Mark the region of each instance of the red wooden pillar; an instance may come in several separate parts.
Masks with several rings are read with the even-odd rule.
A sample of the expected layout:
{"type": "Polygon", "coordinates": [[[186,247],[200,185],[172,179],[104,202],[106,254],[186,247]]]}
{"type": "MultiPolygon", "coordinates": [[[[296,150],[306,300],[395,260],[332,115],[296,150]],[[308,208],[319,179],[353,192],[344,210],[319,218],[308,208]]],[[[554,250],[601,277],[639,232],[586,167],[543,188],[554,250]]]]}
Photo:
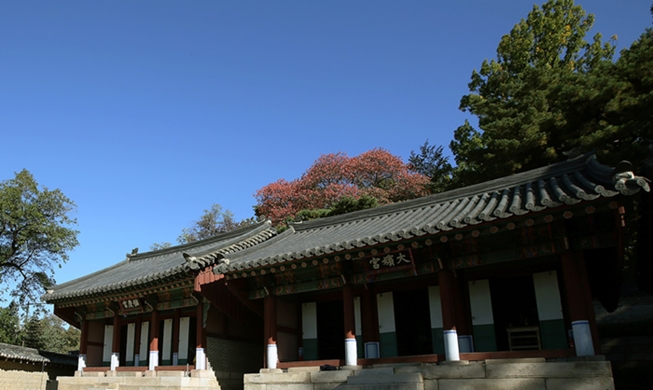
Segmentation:
{"type": "Polygon", "coordinates": [[[196,370],[206,370],[206,358],[204,344],[205,346],[203,327],[203,304],[201,299],[197,305],[196,320],[196,338],[195,342],[196,346],[195,367],[196,370]]]}
{"type": "Polygon", "coordinates": [[[264,298],[264,328],[266,348],[266,367],[268,368],[275,369],[278,361],[278,353],[276,341],[277,339],[277,330],[276,307],[276,297],[269,295],[264,298]]]}
{"type": "Polygon", "coordinates": [[[455,361],[460,360],[458,340],[456,325],[457,325],[456,304],[456,294],[460,294],[458,290],[459,287],[451,270],[441,269],[438,273],[438,280],[440,288],[440,292],[445,350],[445,359],[449,361],[455,361]]]}
{"type": "Polygon", "coordinates": [[[110,364],[111,370],[115,370],[119,366],[120,346],[120,326],[118,313],[114,314],[113,323],[112,348],[111,362],[110,364]]]}
{"type": "Polygon", "coordinates": [[[78,371],[82,371],[86,366],[87,355],[88,347],[88,336],[89,338],[88,329],[89,324],[87,320],[82,319],[80,325],[81,334],[80,335],[80,352],[78,358],[78,371]]]}
{"type": "Polygon", "coordinates": [[[595,340],[597,336],[595,329],[595,323],[593,327],[592,325],[594,314],[589,286],[582,251],[569,251],[561,254],[561,262],[566,292],[566,297],[574,339],[574,345],[578,356],[590,356],[595,354],[595,340]]]}
{"type": "Polygon", "coordinates": [[[345,285],[343,289],[344,328],[345,344],[345,366],[353,366],[357,365],[357,348],[355,322],[355,315],[354,298],[352,288],[350,285],[345,285]]]}
{"type": "Polygon", "coordinates": [[[149,337],[150,341],[149,349],[150,349],[149,355],[149,359],[148,370],[154,370],[157,365],[158,367],[159,359],[159,354],[158,347],[159,349],[158,336],[159,329],[158,322],[157,313],[156,309],[152,311],[150,329],[150,333],[149,337]]]}
{"type": "Polygon", "coordinates": [[[361,315],[362,325],[361,327],[365,353],[365,358],[379,358],[379,345],[380,339],[378,317],[378,309],[376,299],[376,295],[370,285],[368,288],[364,289],[361,296],[361,315]]]}

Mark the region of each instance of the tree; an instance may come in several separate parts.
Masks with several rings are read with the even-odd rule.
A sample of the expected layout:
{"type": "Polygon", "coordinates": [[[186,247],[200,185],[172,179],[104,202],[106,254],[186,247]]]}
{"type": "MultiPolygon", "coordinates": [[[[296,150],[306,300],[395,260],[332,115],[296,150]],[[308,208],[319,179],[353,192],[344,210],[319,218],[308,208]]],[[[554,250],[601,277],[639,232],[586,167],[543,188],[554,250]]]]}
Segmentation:
{"type": "Polygon", "coordinates": [[[19,345],[20,335],[20,320],[18,312],[18,306],[13,301],[7,308],[0,308],[0,343],[3,343],[15,345],[19,345]]]}
{"type": "Polygon", "coordinates": [[[602,138],[613,141],[609,143],[617,153],[616,159],[632,159],[640,161],[649,155],[648,145],[653,139],[653,29],[649,28],[628,49],[622,50],[614,68],[613,76],[616,80],[617,88],[610,92],[610,99],[606,105],[606,116],[610,126],[606,126],[604,131],[594,135],[600,143],[602,138]]]}
{"type": "Polygon", "coordinates": [[[177,241],[181,244],[197,241],[211,237],[253,224],[256,221],[252,218],[239,221],[235,221],[233,213],[228,209],[223,212],[221,204],[213,204],[210,210],[205,210],[203,215],[189,227],[182,230],[182,234],[178,237],[177,241]]]}
{"type": "Polygon", "coordinates": [[[308,170],[298,179],[290,181],[282,179],[264,186],[255,193],[256,201],[255,212],[258,217],[269,218],[275,224],[283,224],[293,219],[303,210],[313,210],[301,213],[305,217],[311,214],[318,216],[328,215],[333,210],[343,211],[391,203],[427,195],[429,177],[413,171],[398,157],[383,149],[373,149],[355,157],[349,157],[344,153],[327,154],[320,156],[308,170]],[[363,201],[358,201],[364,197],[363,201]],[[320,212],[315,210],[325,210],[320,212]]]}
{"type": "Polygon", "coordinates": [[[23,342],[24,346],[34,348],[45,351],[67,354],[72,351],[79,350],[80,342],[80,331],[72,326],[68,326],[58,317],[53,314],[49,314],[40,318],[38,313],[34,313],[25,324],[23,331],[23,342]]]}
{"type": "Polygon", "coordinates": [[[536,5],[525,20],[521,20],[499,43],[496,60],[483,61],[480,71],[473,71],[469,87],[471,93],[462,97],[459,108],[478,117],[480,130],[476,130],[467,122],[456,130],[450,146],[454,154],[457,165],[455,175],[458,185],[465,185],[548,164],[566,158],[565,153],[589,150],[605,140],[592,137],[598,127],[604,126],[601,109],[609,101],[607,90],[615,85],[605,85],[605,77],[610,70],[615,47],[609,42],[603,44],[601,34],[596,34],[591,43],[584,40],[595,19],[571,0],[549,0],[540,7],[536,5]]]}
{"type": "MultiPolygon", "coordinates": [[[[223,211],[222,206],[218,204],[213,204],[209,210],[205,210],[199,220],[195,221],[188,227],[183,229],[177,240],[178,244],[184,244],[208,238],[253,224],[256,219],[250,218],[239,221],[234,220],[234,214],[228,209],[223,211]]],[[[154,243],[150,246],[150,250],[158,250],[167,248],[172,246],[170,242],[154,243]]]]}
{"type": "Polygon", "coordinates": [[[68,252],[78,245],[77,237],[78,231],[69,227],[76,224],[76,219],[69,216],[75,209],[75,204],[58,189],[52,190],[40,188],[29,171],[23,170],[15,175],[16,178],[0,182],[0,282],[6,292],[12,287],[11,295],[21,302],[31,302],[39,304],[38,298],[45,292],[45,288],[54,283],[53,270],[54,266],[60,266],[68,260],[68,252]]]}
{"type": "Polygon", "coordinates": [[[52,314],[44,316],[40,321],[41,337],[43,347],[40,349],[52,352],[67,354],[72,351],[79,350],[81,333],[79,329],[71,326],[67,326],[60,318],[52,314]]]}
{"type": "Polygon", "coordinates": [[[447,190],[451,183],[452,166],[448,163],[448,157],[443,155],[443,146],[430,145],[427,139],[419,150],[419,154],[412,150],[408,160],[411,169],[416,172],[420,173],[430,178],[430,182],[428,188],[431,193],[438,193],[447,190]]]}

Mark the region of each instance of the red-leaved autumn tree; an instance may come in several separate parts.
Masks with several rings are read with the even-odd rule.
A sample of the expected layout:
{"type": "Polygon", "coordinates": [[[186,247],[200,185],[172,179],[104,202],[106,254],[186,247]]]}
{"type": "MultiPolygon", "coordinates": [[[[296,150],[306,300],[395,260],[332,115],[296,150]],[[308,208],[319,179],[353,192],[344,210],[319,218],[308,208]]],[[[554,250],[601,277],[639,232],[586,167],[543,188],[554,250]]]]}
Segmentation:
{"type": "Polygon", "coordinates": [[[257,216],[268,218],[275,224],[283,223],[289,219],[293,219],[302,210],[331,209],[344,199],[374,198],[379,205],[406,200],[428,195],[427,185],[431,178],[415,172],[398,157],[383,149],[377,148],[355,157],[349,157],[342,152],[320,156],[310,168],[298,179],[291,181],[281,179],[265,186],[255,193],[257,204],[255,208],[257,216]]]}

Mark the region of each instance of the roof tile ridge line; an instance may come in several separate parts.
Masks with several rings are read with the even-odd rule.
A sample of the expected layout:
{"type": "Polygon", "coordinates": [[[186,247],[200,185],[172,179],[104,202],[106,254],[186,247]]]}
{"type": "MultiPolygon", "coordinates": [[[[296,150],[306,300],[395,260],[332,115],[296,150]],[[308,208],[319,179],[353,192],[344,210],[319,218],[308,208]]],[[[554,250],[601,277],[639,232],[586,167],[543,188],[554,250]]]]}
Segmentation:
{"type": "Polygon", "coordinates": [[[421,206],[426,206],[439,202],[445,202],[457,199],[463,196],[471,196],[494,191],[498,189],[511,188],[517,185],[521,185],[546,174],[547,178],[577,170],[587,166],[594,153],[586,153],[575,158],[555,163],[542,167],[502,177],[436,194],[407,200],[380,206],[374,208],[356,211],[335,216],[316,219],[290,224],[299,230],[305,230],[316,229],[345,223],[363,219],[372,218],[421,206]]]}
{"type": "Polygon", "coordinates": [[[129,259],[125,259],[121,261],[110,266],[82,276],[75,279],[70,280],[66,282],[52,286],[46,290],[46,294],[42,297],[47,297],[53,293],[57,293],[53,290],[60,288],[64,288],[74,283],[77,283],[98,275],[123,265],[124,264],[129,262],[129,259]],[[48,291],[53,291],[49,293],[48,291]]]}
{"type": "MultiPolygon", "coordinates": [[[[184,262],[148,275],[143,281],[143,283],[136,283],[139,284],[146,284],[162,278],[169,278],[182,276],[196,271],[191,263],[187,262],[184,262]]],[[[108,291],[117,291],[133,285],[135,281],[136,281],[143,277],[140,277],[123,280],[102,286],[101,290],[105,292],[108,291]]],[[[267,223],[262,223],[257,226],[257,228],[262,228],[259,234],[268,232],[270,229],[267,223]]],[[[82,295],[87,292],[91,292],[93,288],[87,288],[78,290],[72,295],[77,296],[82,295]]],[[[109,267],[87,276],[88,277],[98,273],[115,267],[129,261],[128,259],[109,267]]],[[[48,297],[58,299],[56,291],[48,297]]]]}
{"type": "Polygon", "coordinates": [[[237,252],[232,253],[238,257],[242,255],[246,255],[256,251],[261,250],[270,246],[281,242],[293,236],[296,232],[294,228],[291,226],[281,233],[276,234],[260,244],[249,247],[237,252]]]}
{"type": "MultiPolygon", "coordinates": [[[[237,270],[236,265],[240,264],[237,262],[231,262],[232,258],[234,260],[238,260],[238,257],[244,256],[264,249],[276,244],[284,241],[295,234],[294,228],[291,225],[287,230],[274,236],[263,242],[257,245],[252,246],[241,251],[234,252],[235,258],[227,257],[223,258],[230,261],[228,264],[220,264],[215,266],[213,270],[214,273],[223,274],[237,270]],[[222,270],[216,272],[215,267],[219,266],[223,266],[222,270]]],[[[261,257],[252,260],[257,262],[274,257],[275,256],[267,256],[261,257]]]]}
{"type": "MultiPolygon", "coordinates": [[[[213,254],[218,253],[224,249],[237,245],[252,239],[252,238],[260,236],[261,234],[265,234],[272,229],[270,220],[267,220],[257,225],[256,228],[250,230],[246,232],[247,234],[236,235],[224,241],[229,241],[227,242],[223,242],[223,245],[219,245],[215,247],[198,251],[192,254],[198,259],[202,259],[213,254]]],[[[206,241],[203,242],[206,244],[206,241]]]]}
{"type": "Polygon", "coordinates": [[[221,233],[215,236],[204,239],[157,250],[139,253],[129,257],[130,260],[140,260],[166,254],[174,253],[182,250],[204,245],[210,244],[216,241],[221,241],[230,238],[234,238],[240,235],[247,233],[251,230],[255,230],[262,226],[271,224],[269,220],[263,221],[227,232],[221,233]]]}
{"type": "Polygon", "coordinates": [[[227,255],[241,252],[252,247],[257,247],[271,239],[277,235],[276,230],[272,228],[267,228],[258,232],[254,235],[247,237],[245,240],[237,242],[212,252],[210,252],[199,257],[198,260],[203,260],[212,255],[221,255],[226,257],[227,255]]]}

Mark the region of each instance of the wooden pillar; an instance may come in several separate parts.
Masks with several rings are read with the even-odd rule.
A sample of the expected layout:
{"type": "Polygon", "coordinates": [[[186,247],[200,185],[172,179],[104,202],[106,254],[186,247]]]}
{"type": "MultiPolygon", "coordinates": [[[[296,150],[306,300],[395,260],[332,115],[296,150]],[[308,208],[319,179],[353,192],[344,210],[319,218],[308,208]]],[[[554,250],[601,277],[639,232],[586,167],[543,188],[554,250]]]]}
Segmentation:
{"type": "Polygon", "coordinates": [[[576,350],[577,356],[590,356],[595,354],[594,343],[595,336],[592,331],[592,322],[593,310],[592,303],[586,271],[582,251],[569,251],[561,254],[561,262],[566,292],[566,297],[574,339],[574,345],[576,350]]]}
{"type": "Polygon", "coordinates": [[[362,336],[364,345],[365,358],[376,358],[380,357],[379,352],[380,337],[379,333],[378,310],[376,299],[376,295],[371,286],[367,286],[363,291],[361,297],[362,336]]]}
{"type": "Polygon", "coordinates": [[[111,350],[112,352],[111,357],[111,361],[110,366],[112,371],[116,369],[119,365],[120,347],[120,326],[119,317],[116,312],[113,319],[113,327],[112,346],[111,350]]]}
{"type": "Polygon", "coordinates": [[[266,348],[266,364],[267,368],[275,369],[277,366],[278,357],[277,344],[276,345],[277,337],[276,301],[276,297],[269,295],[264,298],[264,328],[266,348]]]}
{"type": "Polygon", "coordinates": [[[458,288],[453,272],[442,268],[438,273],[438,278],[440,289],[440,293],[445,350],[445,359],[448,361],[456,361],[460,360],[458,339],[456,325],[456,288],[458,288]]]}
{"type": "Polygon", "coordinates": [[[88,346],[88,339],[89,335],[88,329],[89,325],[87,320],[82,319],[80,325],[81,334],[80,335],[80,352],[78,358],[78,366],[77,370],[82,372],[86,365],[88,346]]]}
{"type": "Polygon", "coordinates": [[[204,346],[205,344],[203,328],[203,301],[201,298],[197,306],[196,317],[196,338],[195,342],[196,346],[195,365],[196,370],[206,370],[206,358],[204,346]]]}
{"type": "Polygon", "coordinates": [[[345,346],[345,366],[353,366],[357,365],[357,349],[356,336],[355,321],[354,298],[352,288],[350,285],[345,285],[343,289],[344,328],[345,346]]]}
{"type": "Polygon", "coordinates": [[[156,309],[152,311],[150,329],[150,346],[148,370],[154,370],[157,365],[158,367],[159,359],[159,350],[158,335],[159,331],[158,322],[158,317],[156,309]]]}

